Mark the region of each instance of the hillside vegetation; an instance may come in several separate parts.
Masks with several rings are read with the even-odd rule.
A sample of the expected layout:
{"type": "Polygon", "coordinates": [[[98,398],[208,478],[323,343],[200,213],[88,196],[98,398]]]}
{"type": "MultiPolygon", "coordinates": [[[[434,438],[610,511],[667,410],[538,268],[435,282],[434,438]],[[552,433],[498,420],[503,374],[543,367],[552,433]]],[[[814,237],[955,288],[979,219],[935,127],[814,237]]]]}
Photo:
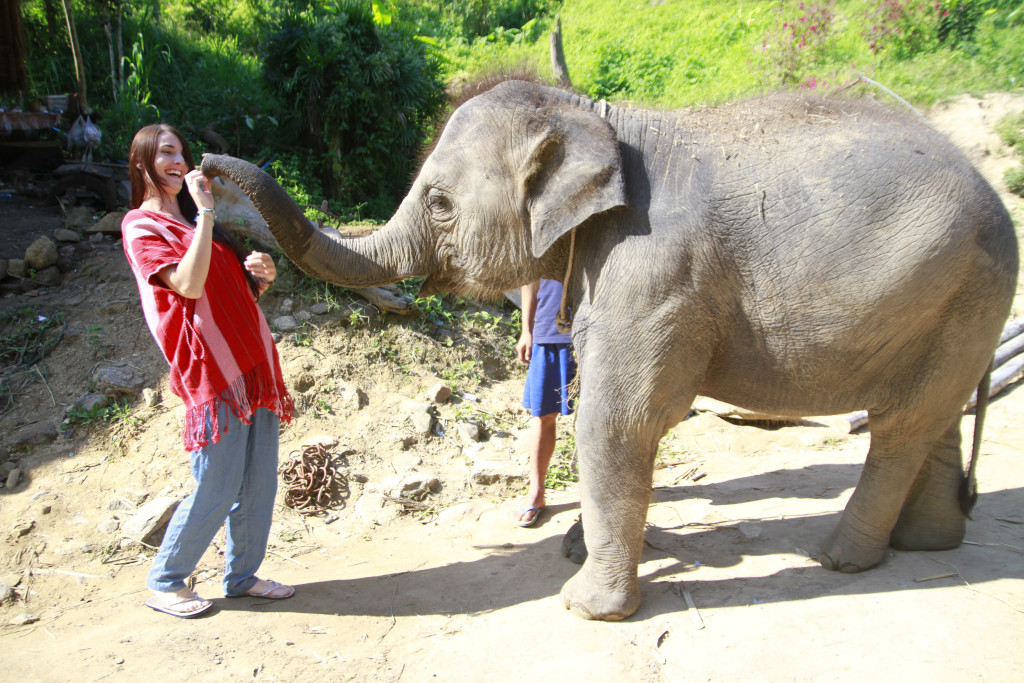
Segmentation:
{"type": "MultiPolygon", "coordinates": [[[[72,1],[89,101],[104,131],[103,156],[123,160],[130,137],[144,123],[165,119],[179,124],[200,151],[221,150],[266,164],[300,203],[319,206],[324,198],[341,220],[389,217],[407,187],[417,150],[435,134],[444,90],[498,68],[526,68],[553,82],[548,38],[558,16],[573,87],[592,97],[670,107],[713,103],[773,89],[798,88],[834,92],[863,74],[918,107],[961,93],[1015,90],[1024,76],[1024,9],[1020,0],[836,0],[822,2],[727,0],[716,2],[589,0],[383,0],[379,1],[158,0],[99,3],[72,1]]],[[[80,91],[64,21],[48,0],[24,0],[21,6],[28,50],[28,93],[7,98],[36,101],[46,94],[80,91]]]]}

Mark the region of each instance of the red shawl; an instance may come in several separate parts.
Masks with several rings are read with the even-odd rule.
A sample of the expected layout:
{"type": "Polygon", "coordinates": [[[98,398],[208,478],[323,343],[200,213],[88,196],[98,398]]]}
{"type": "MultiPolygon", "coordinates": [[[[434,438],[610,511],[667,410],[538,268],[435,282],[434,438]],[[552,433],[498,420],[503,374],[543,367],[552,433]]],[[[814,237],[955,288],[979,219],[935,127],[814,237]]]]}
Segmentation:
{"type": "Polygon", "coordinates": [[[194,300],[182,296],[165,286],[157,274],[162,268],[180,262],[194,237],[193,229],[159,213],[138,209],[128,212],[122,223],[123,248],[136,279],[146,322],[170,367],[169,380],[171,390],[185,402],[186,410],[183,438],[186,451],[196,451],[208,443],[205,426],[208,419],[212,424],[212,443],[219,439],[218,409],[222,401],[246,424],[257,407],[271,409],[282,421],[289,422],[295,406],[283,383],[278,354],[262,311],[256,303],[237,257],[230,248],[214,241],[209,272],[202,296],[194,300]]]}

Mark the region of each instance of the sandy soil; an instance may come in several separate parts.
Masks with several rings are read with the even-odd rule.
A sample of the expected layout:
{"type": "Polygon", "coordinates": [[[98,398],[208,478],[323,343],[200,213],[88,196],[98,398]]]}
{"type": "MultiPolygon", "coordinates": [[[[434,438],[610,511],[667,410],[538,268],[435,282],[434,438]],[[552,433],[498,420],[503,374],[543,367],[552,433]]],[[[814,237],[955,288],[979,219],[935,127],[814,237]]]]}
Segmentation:
{"type": "MultiPolygon", "coordinates": [[[[164,387],[162,405],[135,405],[136,424],[81,426],[54,442],[6,454],[25,471],[25,481],[0,493],[0,582],[14,587],[15,599],[0,606],[0,678],[36,681],[158,680],[653,681],[730,680],[855,681],[865,680],[1006,681],[1024,678],[1024,460],[1023,391],[1011,385],[989,407],[979,473],[980,498],[964,546],[948,552],[890,552],[881,566],[857,576],[827,572],[813,558],[856,484],[869,441],[866,429],[849,435],[822,420],[772,428],[735,424],[704,412],[676,426],[663,443],[640,570],[643,604],[632,618],[616,624],[583,622],[563,610],[557,592],[577,568],[560,554],[561,536],[579,515],[576,486],[549,493],[549,508],[536,528],[520,529],[510,523],[517,487],[470,484],[469,445],[452,436],[415,437],[400,417],[404,406],[437,380],[426,363],[401,369],[380,361],[383,335],[354,328],[341,319],[322,324],[309,347],[288,338],[279,345],[286,372],[304,411],[282,434],[282,456],[323,433],[338,439],[352,493],[331,518],[304,518],[280,505],[262,575],[297,585],[296,597],[283,601],[220,598],[220,539],[197,571],[198,590],[216,603],[210,613],[194,620],[176,620],[143,607],[149,550],[97,527],[115,516],[124,522],[143,496],[183,495],[190,483],[180,448],[178,406],[164,387]],[[368,514],[355,502],[388,479],[414,470],[435,472],[443,483],[419,511],[402,512],[394,501],[368,514]],[[358,410],[331,392],[332,382],[353,382],[367,393],[367,405],[358,410]],[[39,621],[14,625],[23,613],[39,621]]],[[[0,300],[0,310],[32,304],[69,315],[65,339],[48,360],[49,380],[24,387],[13,409],[0,415],[4,445],[24,431],[59,422],[65,406],[85,391],[95,365],[119,358],[142,370],[161,363],[144,328],[120,249],[109,241],[84,254],[78,270],[59,291],[0,300]]],[[[487,451],[523,465],[522,414],[515,409],[522,371],[479,355],[498,379],[476,388],[478,403],[460,398],[436,408],[446,426],[468,414],[489,415],[487,451]]],[[[1003,114],[1024,110],[1024,98],[997,95],[978,100],[965,96],[931,113],[933,124],[953,137],[997,186],[1008,157],[988,131],[1003,114]]],[[[405,330],[391,341],[401,347],[433,348],[426,336],[405,330]]],[[[1024,225],[1024,204],[1006,196],[1018,225],[1024,225]]],[[[166,387],[166,379],[151,373],[146,386],[166,387]]],[[[966,415],[962,429],[970,436],[974,417],[966,415]]],[[[1024,315],[1024,298],[1018,297],[1014,316],[1024,315]]]]}

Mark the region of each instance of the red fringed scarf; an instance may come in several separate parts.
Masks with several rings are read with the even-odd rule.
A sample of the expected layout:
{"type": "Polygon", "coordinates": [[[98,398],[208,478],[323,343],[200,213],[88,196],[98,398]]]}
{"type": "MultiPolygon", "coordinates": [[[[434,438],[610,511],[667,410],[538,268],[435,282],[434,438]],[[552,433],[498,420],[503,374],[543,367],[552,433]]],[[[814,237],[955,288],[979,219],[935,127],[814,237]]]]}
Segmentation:
{"type": "Polygon", "coordinates": [[[136,278],[145,319],[170,368],[170,389],[185,402],[186,414],[183,435],[185,450],[193,452],[207,445],[205,424],[208,419],[212,422],[213,443],[219,439],[218,409],[222,401],[227,403],[232,412],[246,423],[257,408],[269,408],[284,422],[290,421],[295,406],[283,382],[278,354],[262,311],[256,303],[237,257],[231,249],[214,241],[209,272],[202,297],[193,300],[179,295],[165,286],[157,275],[162,268],[180,262],[194,237],[193,229],[159,213],[138,209],[128,212],[122,223],[123,248],[136,278]]]}

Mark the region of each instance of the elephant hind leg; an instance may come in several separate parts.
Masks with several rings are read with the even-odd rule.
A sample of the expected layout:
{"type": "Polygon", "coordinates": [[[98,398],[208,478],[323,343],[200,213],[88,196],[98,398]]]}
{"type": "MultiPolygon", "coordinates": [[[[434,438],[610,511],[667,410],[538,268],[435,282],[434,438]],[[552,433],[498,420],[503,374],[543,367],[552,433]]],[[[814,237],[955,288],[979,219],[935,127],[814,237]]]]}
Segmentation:
{"type": "Polygon", "coordinates": [[[870,449],[861,477],[836,528],[823,544],[818,559],[825,568],[846,573],[855,573],[869,569],[881,562],[890,544],[891,535],[910,492],[925,462],[947,427],[949,421],[933,425],[932,429],[919,429],[909,432],[905,427],[908,422],[908,412],[904,409],[902,415],[889,413],[872,417],[870,449]]]}
{"type": "Polygon", "coordinates": [[[945,550],[959,546],[966,534],[966,519],[959,505],[959,492],[963,477],[960,445],[961,441],[959,416],[931,450],[915,480],[892,533],[890,542],[892,547],[903,550],[945,550]]]}

